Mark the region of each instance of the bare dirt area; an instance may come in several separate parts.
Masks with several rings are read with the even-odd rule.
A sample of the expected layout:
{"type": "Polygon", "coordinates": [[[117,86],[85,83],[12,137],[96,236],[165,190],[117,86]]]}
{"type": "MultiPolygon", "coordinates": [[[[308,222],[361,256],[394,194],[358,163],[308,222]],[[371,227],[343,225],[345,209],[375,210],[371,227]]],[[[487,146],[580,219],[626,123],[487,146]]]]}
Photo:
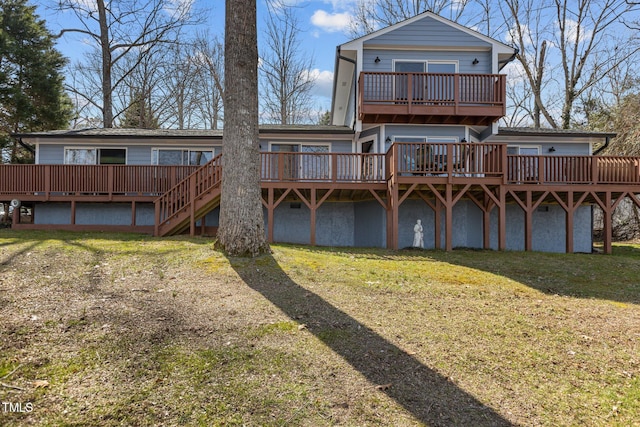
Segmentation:
{"type": "Polygon", "coordinates": [[[640,410],[640,251],[631,245],[613,256],[493,253],[481,251],[434,252],[430,251],[339,250],[274,246],[274,254],[252,260],[227,258],[213,249],[211,240],[186,238],[158,239],[143,236],[59,233],[31,233],[0,230],[0,425],[360,425],[638,425],[640,410]]]}

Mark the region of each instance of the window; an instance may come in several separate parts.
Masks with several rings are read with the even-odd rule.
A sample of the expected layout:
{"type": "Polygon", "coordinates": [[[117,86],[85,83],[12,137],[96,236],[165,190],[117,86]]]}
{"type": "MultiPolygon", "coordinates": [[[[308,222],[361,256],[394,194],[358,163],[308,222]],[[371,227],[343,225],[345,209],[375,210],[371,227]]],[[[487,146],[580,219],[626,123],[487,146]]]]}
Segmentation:
{"type": "Polygon", "coordinates": [[[65,164],[87,165],[94,165],[99,164],[103,165],[112,164],[126,164],[126,149],[122,148],[65,148],[64,161],[65,164]]]}
{"type": "Polygon", "coordinates": [[[204,165],[212,159],[215,151],[209,150],[172,149],[166,149],[154,148],[152,151],[152,164],[157,165],[196,165],[194,166],[204,165]]]}

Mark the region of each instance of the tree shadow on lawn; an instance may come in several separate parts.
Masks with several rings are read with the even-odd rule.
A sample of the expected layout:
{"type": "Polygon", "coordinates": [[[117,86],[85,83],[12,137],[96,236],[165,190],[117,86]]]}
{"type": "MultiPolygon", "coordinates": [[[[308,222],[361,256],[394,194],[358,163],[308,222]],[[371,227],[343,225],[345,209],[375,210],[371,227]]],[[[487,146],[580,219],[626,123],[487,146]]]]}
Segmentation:
{"type": "Polygon", "coordinates": [[[397,251],[373,248],[348,248],[308,247],[304,249],[312,252],[342,254],[348,257],[360,257],[372,260],[418,262],[440,262],[482,271],[511,279],[528,287],[550,295],[559,295],[577,298],[593,298],[625,303],[640,304],[640,248],[626,246],[614,247],[614,255],[587,254],[579,253],[574,254],[531,252],[499,251],[459,248],[449,252],[439,250],[408,248],[397,251]]]}
{"type": "Polygon", "coordinates": [[[402,406],[417,419],[429,425],[508,426],[513,425],[493,409],[485,405],[450,381],[380,335],[319,296],[299,285],[286,274],[271,255],[266,255],[260,258],[250,260],[235,258],[228,258],[232,267],[246,284],[260,293],[291,318],[306,325],[307,330],[338,354],[371,383],[402,406]]]}

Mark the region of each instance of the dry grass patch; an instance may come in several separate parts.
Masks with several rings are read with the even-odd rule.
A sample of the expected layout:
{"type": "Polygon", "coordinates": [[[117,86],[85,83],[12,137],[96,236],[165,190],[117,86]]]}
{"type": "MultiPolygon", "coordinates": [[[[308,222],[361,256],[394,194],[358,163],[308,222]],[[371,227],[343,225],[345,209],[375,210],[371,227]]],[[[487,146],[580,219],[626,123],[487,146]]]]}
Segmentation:
{"type": "Polygon", "coordinates": [[[273,255],[252,260],[224,258],[207,239],[156,239],[144,236],[0,231],[0,236],[0,382],[0,398],[24,412],[0,411],[0,424],[81,425],[564,425],[638,425],[640,407],[640,248],[633,245],[616,246],[613,256],[504,253],[462,250],[452,252],[361,250],[275,246],[273,255]]]}

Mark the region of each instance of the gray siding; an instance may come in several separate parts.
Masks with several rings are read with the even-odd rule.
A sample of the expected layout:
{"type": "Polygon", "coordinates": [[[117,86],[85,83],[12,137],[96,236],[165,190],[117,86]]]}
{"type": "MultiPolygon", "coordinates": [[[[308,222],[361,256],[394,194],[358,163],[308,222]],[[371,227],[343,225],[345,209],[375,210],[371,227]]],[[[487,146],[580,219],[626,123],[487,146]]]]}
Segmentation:
{"type": "Polygon", "coordinates": [[[363,62],[362,67],[363,71],[382,72],[393,72],[393,60],[430,61],[458,61],[458,72],[464,74],[489,74],[492,72],[490,52],[437,51],[418,51],[370,49],[363,50],[363,62]],[[472,62],[477,58],[479,63],[474,66],[472,62]],[[376,57],[380,59],[379,63],[374,62],[376,57]]]}
{"type": "Polygon", "coordinates": [[[423,46],[452,47],[490,47],[490,44],[470,34],[438,21],[430,17],[426,17],[366,41],[365,44],[382,45],[423,46]]]}

